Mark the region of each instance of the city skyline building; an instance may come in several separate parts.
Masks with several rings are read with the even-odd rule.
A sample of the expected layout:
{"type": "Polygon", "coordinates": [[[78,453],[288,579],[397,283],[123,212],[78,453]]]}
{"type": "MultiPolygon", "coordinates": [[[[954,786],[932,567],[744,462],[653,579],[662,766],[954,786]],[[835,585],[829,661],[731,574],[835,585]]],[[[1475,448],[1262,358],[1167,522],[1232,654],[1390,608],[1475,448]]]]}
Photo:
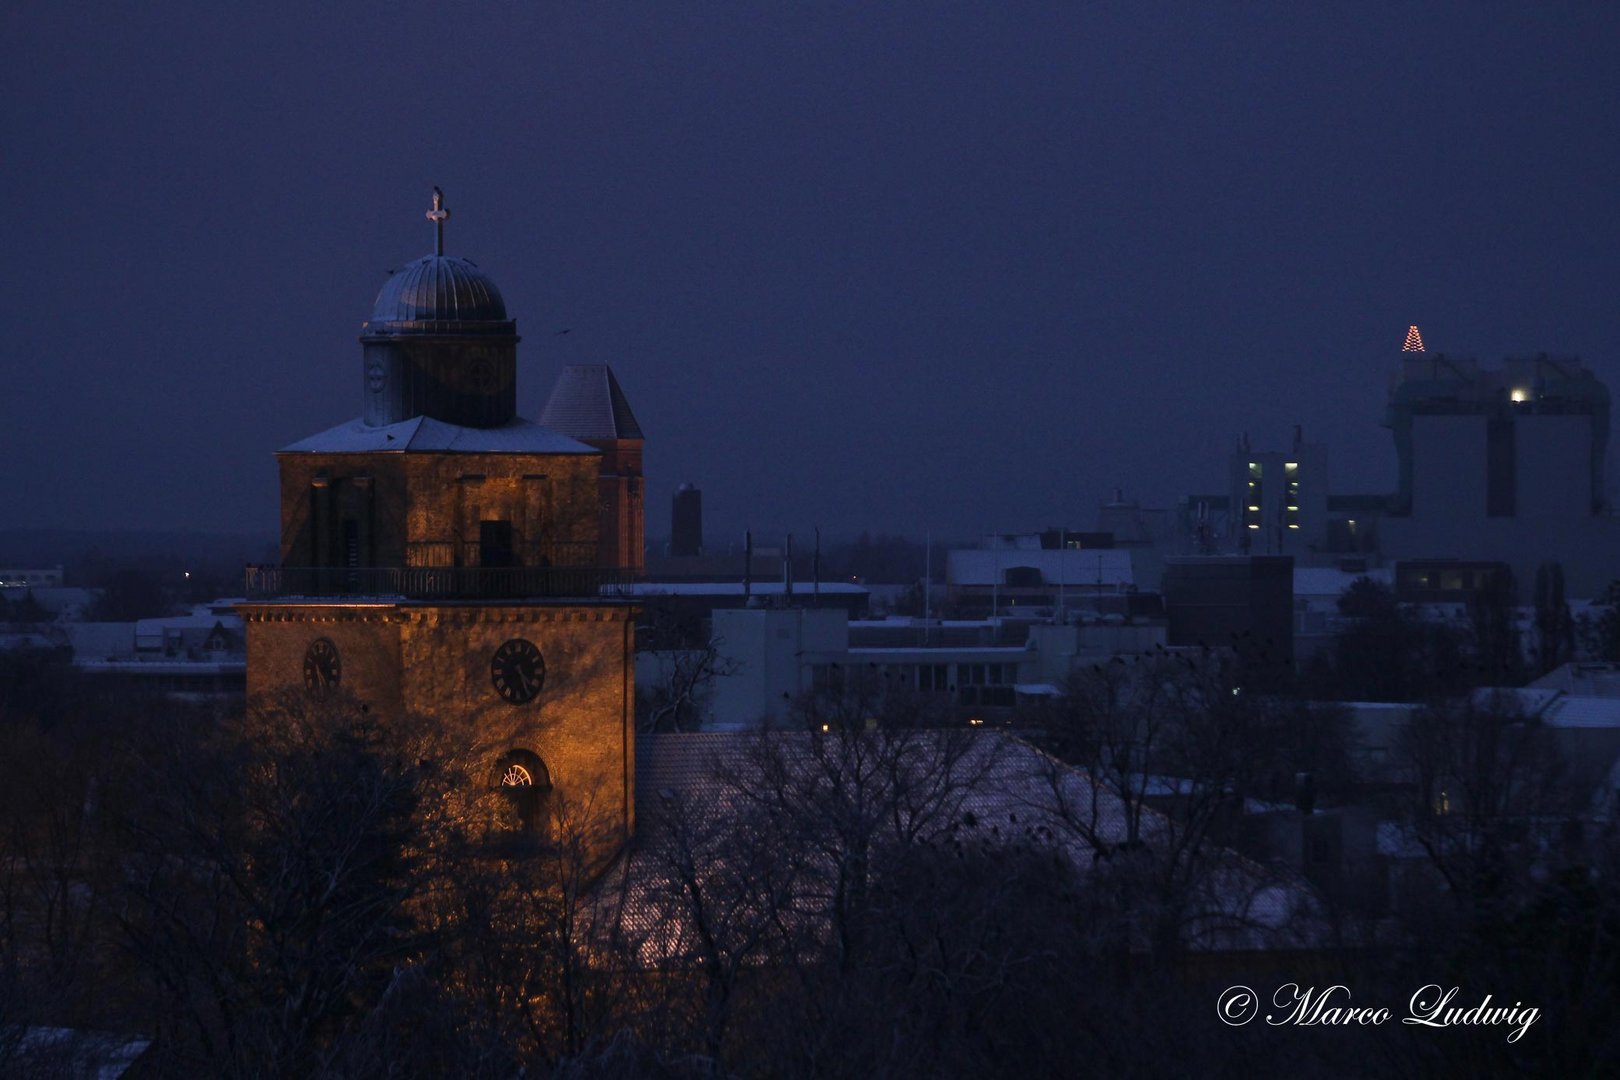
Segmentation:
{"type": "Polygon", "coordinates": [[[1498,368],[1483,367],[1474,359],[1427,351],[1419,326],[1410,325],[1391,380],[1384,421],[1393,438],[1398,470],[1388,493],[1338,494],[1331,489],[1326,446],[1305,442],[1299,428],[1287,451],[1258,450],[1243,436],[1229,459],[1226,493],[1185,497],[1179,508],[1179,549],[1188,554],[1294,555],[1304,565],[1332,565],[1350,559],[1491,562],[1506,566],[1522,596],[1542,563],[1561,562],[1573,594],[1593,596],[1620,574],[1620,529],[1605,487],[1610,408],[1609,390],[1577,357],[1507,357],[1498,368]]]}

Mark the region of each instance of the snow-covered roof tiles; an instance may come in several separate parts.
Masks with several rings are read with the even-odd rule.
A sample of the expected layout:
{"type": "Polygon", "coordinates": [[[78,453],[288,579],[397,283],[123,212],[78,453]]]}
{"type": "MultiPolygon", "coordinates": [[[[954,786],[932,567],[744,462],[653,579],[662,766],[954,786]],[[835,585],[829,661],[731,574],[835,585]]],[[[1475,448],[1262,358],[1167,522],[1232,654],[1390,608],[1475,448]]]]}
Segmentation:
{"type": "Polygon", "coordinates": [[[1526,687],[1522,688],[1482,688],[1474,692],[1474,703],[1480,707],[1516,706],[1525,717],[1539,720],[1550,727],[1567,728],[1620,728],[1620,699],[1594,696],[1571,695],[1557,689],[1526,687]]]}
{"type": "Polygon", "coordinates": [[[366,453],[384,451],[411,452],[583,454],[593,454],[599,451],[532,421],[518,418],[496,427],[482,428],[455,425],[424,416],[374,428],[356,419],[283,447],[280,453],[366,453]]]}
{"type": "MultiPolygon", "coordinates": [[[[1076,871],[1087,874],[1096,864],[1097,844],[1118,845],[1130,837],[1126,808],[1112,790],[1017,739],[1000,732],[920,731],[897,735],[799,732],[642,735],[637,740],[635,781],[638,816],[650,834],[661,830],[661,819],[690,820],[693,814],[721,831],[740,829],[760,793],[768,789],[816,801],[837,771],[853,768],[878,784],[890,778],[906,787],[905,814],[920,814],[904,827],[925,840],[933,834],[997,845],[1033,844],[1059,851],[1076,871]],[[874,761],[892,756],[896,774],[874,768],[874,761]],[[900,740],[883,750],[876,741],[887,738],[900,740]]],[[[1251,948],[1300,943],[1317,933],[1309,890],[1228,851],[1205,883],[1187,920],[1188,945],[1202,949],[1251,948]]],[[[1152,846],[1174,830],[1164,816],[1142,807],[1139,837],[1152,846]]],[[[664,949],[678,944],[682,933],[660,918],[649,923],[664,949]]]]}

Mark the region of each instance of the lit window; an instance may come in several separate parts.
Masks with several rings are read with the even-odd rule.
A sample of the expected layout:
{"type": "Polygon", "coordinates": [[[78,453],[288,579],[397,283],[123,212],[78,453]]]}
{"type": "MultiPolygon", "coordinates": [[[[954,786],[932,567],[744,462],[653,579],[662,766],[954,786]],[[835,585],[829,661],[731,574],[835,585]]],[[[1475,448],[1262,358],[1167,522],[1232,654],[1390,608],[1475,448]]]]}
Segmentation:
{"type": "Polygon", "coordinates": [[[1243,523],[1252,529],[1258,528],[1260,524],[1261,507],[1264,499],[1262,483],[1262,465],[1257,462],[1248,462],[1249,477],[1247,487],[1247,498],[1244,505],[1243,523]]]}

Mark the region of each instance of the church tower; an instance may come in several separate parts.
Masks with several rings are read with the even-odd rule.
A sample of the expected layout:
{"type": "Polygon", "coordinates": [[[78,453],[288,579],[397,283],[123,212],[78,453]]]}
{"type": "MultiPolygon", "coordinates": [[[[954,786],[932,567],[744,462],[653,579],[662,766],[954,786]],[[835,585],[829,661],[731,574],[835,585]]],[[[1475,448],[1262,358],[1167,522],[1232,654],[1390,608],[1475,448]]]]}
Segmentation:
{"type": "Polygon", "coordinates": [[[611,369],[606,364],[577,364],[565,366],[541,414],[541,424],[602,451],[599,481],[600,521],[598,558],[603,564],[633,568],[638,574],[644,570],[644,506],[642,496],[642,460],[643,434],[611,369]]]}
{"type": "MultiPolygon", "coordinates": [[[[362,416],[280,450],[281,565],[249,568],[245,618],[249,696],[289,693],[349,701],[381,716],[414,714],[436,721],[459,745],[481,783],[513,799],[537,831],[565,807],[572,820],[587,816],[622,840],[633,830],[633,611],[624,588],[638,572],[623,545],[602,543],[604,450],[516,416],[516,327],[493,280],[470,260],[444,255],[445,205],[436,188],[431,211],[436,251],[408,264],[384,283],[362,333],[362,416]]],[[[633,465],[639,490],[641,436],[637,427],[633,465]]]]}

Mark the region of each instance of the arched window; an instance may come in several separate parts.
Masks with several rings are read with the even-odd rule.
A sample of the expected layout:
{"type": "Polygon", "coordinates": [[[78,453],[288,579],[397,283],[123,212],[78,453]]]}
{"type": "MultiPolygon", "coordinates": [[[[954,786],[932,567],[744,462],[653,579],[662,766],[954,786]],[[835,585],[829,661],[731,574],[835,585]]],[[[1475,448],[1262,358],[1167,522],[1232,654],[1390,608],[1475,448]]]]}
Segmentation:
{"type": "Polygon", "coordinates": [[[552,787],[549,771],[542,760],[530,750],[515,749],[509,751],[500,758],[494,770],[493,784],[512,804],[524,831],[534,833],[545,831],[547,824],[547,803],[552,787]]]}

